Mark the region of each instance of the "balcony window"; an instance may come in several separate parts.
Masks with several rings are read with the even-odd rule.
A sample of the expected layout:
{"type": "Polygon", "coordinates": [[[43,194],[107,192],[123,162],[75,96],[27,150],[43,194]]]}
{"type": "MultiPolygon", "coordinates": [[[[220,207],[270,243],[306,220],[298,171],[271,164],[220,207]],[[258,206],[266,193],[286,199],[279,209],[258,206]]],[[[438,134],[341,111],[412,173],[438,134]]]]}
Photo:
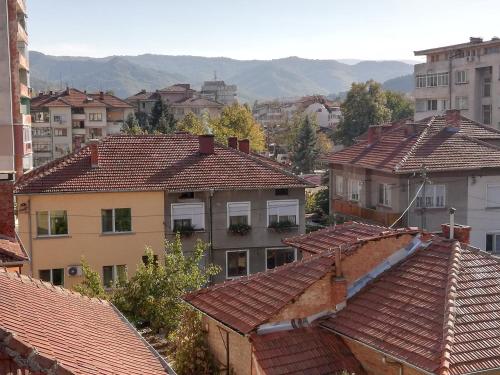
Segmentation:
{"type": "Polygon", "coordinates": [[[53,118],[53,122],[56,123],[62,124],[64,121],[64,117],[61,115],[54,115],[53,118]]]}
{"type": "Polygon", "coordinates": [[[130,232],[132,231],[131,222],[131,208],[115,208],[113,209],[105,209],[101,210],[102,226],[102,233],[111,233],[130,232]]]}
{"type": "Polygon", "coordinates": [[[101,138],[102,136],[102,129],[100,128],[89,128],[88,133],[89,131],[89,137],[90,139],[94,139],[101,138]]]}
{"type": "Polygon", "coordinates": [[[379,186],[378,203],[381,205],[390,207],[391,205],[391,185],[389,184],[379,184],[379,186]]]}
{"type": "Polygon", "coordinates": [[[292,225],[299,225],[299,200],[275,200],[273,201],[268,201],[267,206],[268,226],[279,223],[284,223],[288,222],[292,225]]]}
{"type": "Polygon", "coordinates": [[[51,128],[49,127],[43,127],[39,128],[37,127],[33,127],[32,130],[32,136],[35,137],[50,137],[51,135],[51,128]]]}
{"type": "Polygon", "coordinates": [[[198,203],[176,203],[171,205],[171,230],[175,232],[179,231],[181,232],[185,229],[191,228],[195,230],[204,230],[205,226],[205,216],[204,205],[203,201],[198,203]]]}
{"type": "Polygon", "coordinates": [[[127,280],[127,265],[112,265],[110,266],[103,266],[103,285],[108,288],[112,287],[116,285],[123,285],[127,280]]]}
{"type": "Polygon", "coordinates": [[[99,113],[89,113],[89,121],[93,121],[98,122],[102,121],[102,113],[98,112],[99,113]]]}
{"type": "Polygon", "coordinates": [[[296,261],[296,250],[292,248],[278,248],[276,249],[266,249],[266,269],[272,269],[283,265],[289,263],[296,261]]]}
{"type": "Polygon", "coordinates": [[[483,83],[483,97],[490,97],[491,95],[491,78],[487,77],[489,78],[484,78],[483,83]]]}
{"type": "Polygon", "coordinates": [[[485,250],[488,252],[497,253],[495,254],[500,254],[500,233],[489,233],[487,234],[486,235],[486,246],[485,250]]]}
{"type": "Polygon", "coordinates": [[[428,100],[427,101],[427,111],[437,111],[438,109],[438,100],[434,99],[430,99],[428,100]]]}
{"type": "Polygon", "coordinates": [[[463,70],[465,71],[456,71],[455,74],[455,83],[458,84],[464,84],[468,83],[468,80],[467,71],[463,70]]]}
{"type": "Polygon", "coordinates": [[[54,150],[57,157],[66,155],[70,153],[70,145],[68,144],[56,144],[54,148],[54,150]]]}
{"type": "Polygon", "coordinates": [[[33,147],[34,152],[51,152],[51,145],[48,143],[35,143],[34,142],[33,147]]]}
{"type": "Polygon", "coordinates": [[[37,212],[37,236],[59,236],[68,234],[68,225],[67,212],[63,210],[59,210],[55,211],[41,211],[37,212]]]}
{"type": "Polygon", "coordinates": [[[456,109],[462,110],[466,110],[469,108],[468,97],[466,96],[457,96],[455,99],[455,105],[456,109]]]}
{"type": "Polygon", "coordinates": [[[416,203],[418,208],[438,208],[445,207],[445,185],[426,185],[425,190],[423,188],[420,192],[417,197],[416,203]]]}
{"type": "Polygon", "coordinates": [[[349,186],[348,196],[349,200],[355,201],[359,201],[360,199],[361,182],[359,180],[351,179],[349,181],[349,186]]]}
{"type": "Polygon", "coordinates": [[[247,276],[249,272],[248,250],[236,250],[232,251],[226,251],[226,278],[236,278],[238,277],[247,276]]]}
{"type": "Polygon", "coordinates": [[[65,128],[55,128],[54,131],[54,136],[57,137],[63,137],[67,136],[67,129],[65,128]]]}
{"type": "Polygon", "coordinates": [[[490,105],[483,105],[482,108],[482,119],[483,124],[487,125],[491,125],[491,116],[492,106],[490,105]]]}
{"type": "Polygon", "coordinates": [[[64,283],[64,269],[62,268],[58,268],[56,269],[49,269],[39,270],[39,278],[43,281],[52,283],[54,285],[62,286],[64,283]]]}
{"type": "Polygon", "coordinates": [[[236,225],[241,224],[250,225],[250,220],[251,216],[250,214],[251,210],[251,206],[250,202],[227,202],[227,226],[236,225]]]}
{"type": "Polygon", "coordinates": [[[338,175],[336,176],[335,177],[335,184],[336,189],[335,190],[337,195],[343,195],[344,191],[344,180],[343,176],[339,175],[338,175]]]}

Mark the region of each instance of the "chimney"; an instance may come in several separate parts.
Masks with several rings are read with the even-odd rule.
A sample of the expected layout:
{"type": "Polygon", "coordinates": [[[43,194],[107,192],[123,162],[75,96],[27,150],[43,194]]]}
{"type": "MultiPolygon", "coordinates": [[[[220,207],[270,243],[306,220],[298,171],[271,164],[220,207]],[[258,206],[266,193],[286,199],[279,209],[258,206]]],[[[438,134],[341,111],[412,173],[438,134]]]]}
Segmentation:
{"type": "Polygon", "coordinates": [[[448,110],[447,110],[445,115],[446,129],[452,131],[458,131],[460,128],[461,121],[460,110],[452,109],[448,110]]]}
{"type": "Polygon", "coordinates": [[[416,134],[416,124],[410,121],[406,121],[404,127],[405,137],[411,137],[416,134]]]}
{"type": "Polygon", "coordinates": [[[228,137],[227,142],[228,140],[228,147],[235,149],[238,149],[238,141],[237,137],[228,137]]]}
{"type": "Polygon", "coordinates": [[[368,129],[368,146],[370,146],[374,144],[378,138],[377,130],[374,126],[370,126],[368,129]]]}
{"type": "Polygon", "coordinates": [[[99,96],[101,100],[104,99],[104,93],[105,92],[101,91],[99,92],[99,96]]]}
{"type": "Polygon", "coordinates": [[[99,153],[98,149],[99,141],[97,140],[90,140],[89,146],[91,153],[91,167],[93,168],[97,168],[99,165],[99,153]]]}
{"type": "Polygon", "coordinates": [[[238,140],[238,147],[240,151],[245,153],[248,154],[250,153],[250,143],[248,139],[238,140]]]}
{"type": "Polygon", "coordinates": [[[337,310],[341,310],[346,306],[347,294],[347,281],[343,275],[341,261],[341,249],[339,246],[335,251],[334,255],[335,259],[335,275],[332,275],[331,284],[331,304],[333,309],[337,310]]]}
{"type": "Polygon", "coordinates": [[[0,180],[0,237],[4,236],[15,240],[15,229],[14,206],[14,182],[9,179],[4,180],[0,180]]]}
{"type": "Polygon", "coordinates": [[[465,225],[455,224],[455,212],[456,212],[455,208],[450,208],[449,213],[450,211],[450,223],[445,224],[441,224],[442,232],[442,236],[451,240],[456,240],[462,243],[466,244],[470,244],[470,237],[471,227],[465,225]]]}
{"type": "Polygon", "coordinates": [[[210,134],[205,134],[207,135],[199,135],[199,153],[202,154],[207,155],[214,154],[214,135],[210,134]]]}

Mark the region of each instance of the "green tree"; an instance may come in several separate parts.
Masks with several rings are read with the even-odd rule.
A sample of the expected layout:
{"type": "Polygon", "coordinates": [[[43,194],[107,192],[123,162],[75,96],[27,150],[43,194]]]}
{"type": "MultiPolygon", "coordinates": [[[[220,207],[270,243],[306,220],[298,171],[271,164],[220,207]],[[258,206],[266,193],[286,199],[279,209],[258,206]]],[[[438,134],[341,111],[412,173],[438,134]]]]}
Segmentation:
{"type": "Polygon", "coordinates": [[[91,269],[87,261],[82,257],[81,261],[82,267],[83,278],[82,282],[74,286],[74,290],[79,293],[86,296],[93,298],[107,299],[108,297],[104,290],[102,281],[99,274],[91,269]]]}
{"type": "Polygon", "coordinates": [[[130,114],[127,118],[122,127],[121,132],[125,134],[133,135],[144,134],[144,132],[139,123],[138,119],[132,114],[130,114]]]}
{"type": "Polygon", "coordinates": [[[295,146],[293,150],[292,161],[296,171],[302,173],[310,173],[314,171],[314,167],[318,154],[316,128],[311,121],[308,116],[304,116],[295,140],[295,146]]]}
{"type": "Polygon", "coordinates": [[[207,245],[200,240],[198,240],[190,256],[184,255],[180,235],[178,234],[173,242],[166,241],[164,262],[159,264],[154,261],[153,251],[148,247],[145,252],[147,260],[144,264],[140,264],[136,273],[123,287],[114,293],[113,300],[115,306],[127,316],[133,322],[146,324],[154,330],[164,330],[169,333],[176,329],[180,318],[187,307],[181,302],[181,296],[190,291],[197,290],[208,282],[209,278],[220,271],[219,266],[209,265],[203,268],[200,264],[204,256],[207,245]]]}
{"type": "Polygon", "coordinates": [[[150,121],[150,129],[145,129],[152,133],[162,133],[167,134],[175,130],[176,122],[172,113],[170,106],[166,104],[160,99],[158,99],[152,109],[150,121]]]}
{"type": "Polygon", "coordinates": [[[366,131],[370,125],[380,124],[391,120],[391,111],[386,105],[386,97],[379,83],[370,80],[365,83],[353,83],[345,101],[341,104],[342,118],[334,135],[334,140],[347,146],[353,144],[354,139],[366,131]]]}
{"type": "Polygon", "coordinates": [[[177,129],[181,131],[185,131],[195,135],[207,134],[207,130],[202,120],[191,112],[189,112],[184,118],[177,123],[177,129]]]}
{"type": "Polygon", "coordinates": [[[224,108],[220,116],[209,120],[210,127],[217,141],[222,143],[226,143],[228,137],[235,136],[239,139],[249,139],[250,141],[251,148],[256,151],[262,151],[265,147],[265,135],[260,125],[255,120],[249,107],[235,103],[224,108]]]}
{"type": "Polygon", "coordinates": [[[386,106],[391,112],[391,121],[396,121],[408,118],[413,118],[414,114],[414,105],[412,101],[407,98],[404,94],[398,92],[390,91],[385,91],[386,102],[386,106]]]}

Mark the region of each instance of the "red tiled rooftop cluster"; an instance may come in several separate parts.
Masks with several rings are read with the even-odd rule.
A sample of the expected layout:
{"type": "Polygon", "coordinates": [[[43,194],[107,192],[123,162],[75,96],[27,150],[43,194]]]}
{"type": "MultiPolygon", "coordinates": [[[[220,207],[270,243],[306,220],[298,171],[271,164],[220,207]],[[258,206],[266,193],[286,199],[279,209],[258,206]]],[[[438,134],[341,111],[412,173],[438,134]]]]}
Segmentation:
{"type": "Polygon", "coordinates": [[[0,235],[0,263],[7,262],[7,263],[12,262],[20,262],[27,261],[29,258],[26,252],[18,240],[10,238],[5,237],[0,235]]]}
{"type": "Polygon", "coordinates": [[[36,109],[40,109],[44,107],[58,106],[69,107],[67,106],[76,107],[99,107],[122,108],[132,108],[132,106],[126,102],[113,95],[102,93],[88,93],[72,88],[67,88],[66,90],[50,93],[43,93],[33,98],[31,102],[31,108],[36,109]]]}

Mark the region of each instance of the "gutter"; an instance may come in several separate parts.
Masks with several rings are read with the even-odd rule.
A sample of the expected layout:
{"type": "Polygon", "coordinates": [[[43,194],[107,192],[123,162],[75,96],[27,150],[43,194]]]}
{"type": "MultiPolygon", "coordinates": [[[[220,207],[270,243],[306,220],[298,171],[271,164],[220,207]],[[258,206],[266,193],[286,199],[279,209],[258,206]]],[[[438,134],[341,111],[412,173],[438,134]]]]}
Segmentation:
{"type": "Polygon", "coordinates": [[[261,325],[257,327],[257,335],[264,335],[270,333],[281,331],[287,331],[305,327],[311,326],[313,322],[320,318],[333,314],[341,309],[329,310],[325,310],[307,317],[271,323],[266,323],[261,325]]]}

